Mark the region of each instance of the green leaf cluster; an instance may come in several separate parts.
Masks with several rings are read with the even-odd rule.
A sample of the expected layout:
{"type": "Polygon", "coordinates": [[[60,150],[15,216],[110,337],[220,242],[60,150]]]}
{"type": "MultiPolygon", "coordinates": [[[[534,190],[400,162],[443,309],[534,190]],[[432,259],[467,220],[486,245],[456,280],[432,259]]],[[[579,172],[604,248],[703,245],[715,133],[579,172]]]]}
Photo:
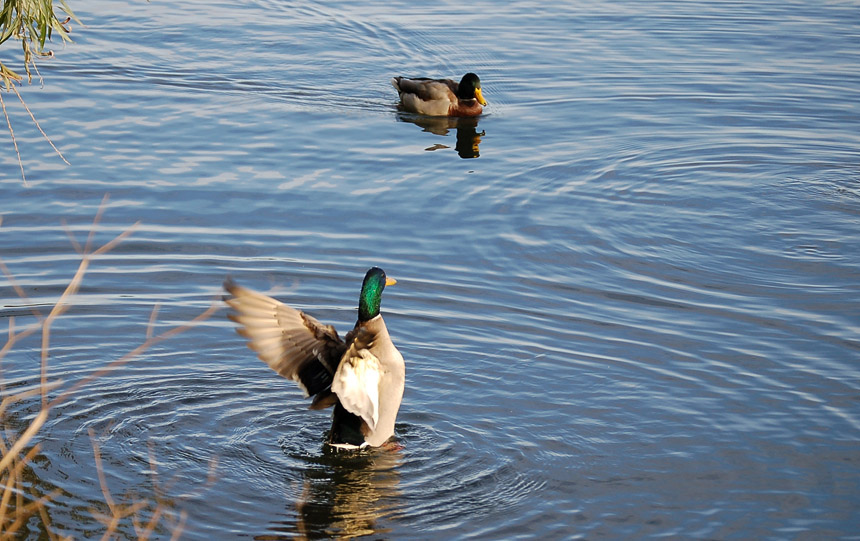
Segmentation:
{"type": "MultiPolygon", "coordinates": [[[[65,41],[70,41],[69,35],[70,29],[65,25],[72,20],[79,22],[64,0],[58,0],[56,9],[64,15],[58,16],[55,10],[54,0],[0,0],[0,48],[9,40],[21,42],[25,70],[28,78],[28,83],[32,81],[31,66],[35,67],[35,56],[51,56],[51,51],[45,51],[45,43],[52,38],[55,32],[65,41]]],[[[0,60],[0,78],[8,90],[13,82],[22,80],[22,76],[11,69],[0,60]]]]}

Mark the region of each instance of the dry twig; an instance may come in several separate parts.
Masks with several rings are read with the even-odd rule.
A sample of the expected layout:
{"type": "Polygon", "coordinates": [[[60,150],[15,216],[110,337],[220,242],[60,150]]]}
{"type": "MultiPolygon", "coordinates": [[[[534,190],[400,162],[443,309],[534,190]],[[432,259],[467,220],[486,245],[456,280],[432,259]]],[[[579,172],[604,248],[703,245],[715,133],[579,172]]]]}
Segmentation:
{"type": "MultiPolygon", "coordinates": [[[[133,225],[99,248],[93,249],[94,235],[109,200],[106,195],[94,219],[83,249],[66,227],[72,246],[81,254],[80,264],[67,286],[46,317],[33,307],[23,289],[17,284],[7,266],[0,259],[0,268],[22,301],[30,307],[36,322],[19,331],[14,317],[10,317],[7,342],[0,350],[0,361],[8,353],[17,341],[38,331],[42,331],[39,387],[7,396],[0,369],[0,422],[4,422],[10,405],[28,400],[37,396],[41,398],[39,411],[19,436],[10,430],[0,431],[0,490],[0,540],[13,538],[32,516],[38,514],[50,539],[59,539],[52,530],[47,504],[58,495],[59,490],[39,496],[32,487],[25,491],[23,473],[39,451],[38,443],[25,450],[38,436],[51,411],[89,383],[121,367],[154,345],[184,332],[212,315],[219,308],[215,302],[206,310],[185,324],[171,328],[159,334],[154,334],[159,305],[155,306],[150,317],[143,343],[119,358],[72,385],[52,400],[48,399],[49,393],[62,385],[63,381],[49,381],[48,370],[51,325],[69,307],[69,298],[78,292],[84,276],[93,258],[108,252],[132,233],[138,224],[133,225]],[[29,501],[25,501],[25,493],[30,495],[29,501]]],[[[140,522],[139,513],[150,508],[152,504],[147,500],[140,500],[125,504],[116,503],[108,487],[99,447],[91,431],[94,456],[100,484],[109,515],[91,509],[94,517],[105,525],[104,539],[112,536],[123,521],[131,520],[140,539],[148,539],[162,518],[169,518],[172,523],[174,538],[183,530],[187,516],[183,510],[177,518],[166,512],[166,500],[155,477],[156,504],[145,526],[140,522]]],[[[215,461],[211,465],[208,485],[214,478],[215,461]]]]}

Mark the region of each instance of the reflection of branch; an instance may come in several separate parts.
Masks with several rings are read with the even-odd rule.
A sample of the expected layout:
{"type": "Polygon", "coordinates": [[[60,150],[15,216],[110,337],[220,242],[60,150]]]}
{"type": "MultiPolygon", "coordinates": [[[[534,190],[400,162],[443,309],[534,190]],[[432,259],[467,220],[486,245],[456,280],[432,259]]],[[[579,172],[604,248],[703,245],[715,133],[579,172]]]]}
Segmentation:
{"type": "MultiPolygon", "coordinates": [[[[46,504],[60,494],[60,489],[39,497],[32,485],[25,491],[25,470],[39,451],[39,444],[34,445],[22,456],[23,451],[38,435],[52,410],[86,385],[126,364],[152,346],[187,330],[211,316],[219,308],[216,303],[188,322],[153,335],[159,305],[155,306],[148,322],[144,342],[116,360],[78,381],[49,402],[47,394],[62,385],[62,381],[48,381],[48,356],[52,323],[69,308],[68,298],[76,294],[93,257],[107,253],[133,232],[139,221],[99,248],[93,249],[94,235],[108,202],[107,194],[97,212],[83,249],[66,227],[66,232],[74,248],[81,256],[80,264],[67,286],[46,317],[38,310],[15,280],[5,263],[0,259],[0,269],[25,305],[29,305],[36,322],[21,330],[16,329],[15,317],[9,317],[8,339],[0,351],[0,361],[8,353],[17,341],[38,331],[42,331],[39,387],[7,396],[0,365],[0,392],[3,396],[0,406],[0,422],[4,422],[9,405],[41,396],[41,408],[19,436],[12,441],[5,439],[14,433],[4,426],[0,426],[0,488],[0,539],[10,538],[38,512],[42,520],[42,524],[51,539],[58,538],[52,531],[46,504]],[[23,500],[26,493],[33,497],[28,503],[23,500]]],[[[123,521],[130,519],[140,539],[148,539],[162,518],[172,521],[173,537],[177,538],[184,527],[187,515],[183,509],[177,516],[165,513],[166,501],[154,478],[157,503],[147,524],[142,526],[137,514],[149,508],[151,502],[143,500],[123,505],[115,502],[109,490],[103,468],[100,448],[90,430],[95,461],[102,493],[110,514],[106,515],[92,508],[92,515],[107,527],[103,538],[110,538],[123,521]]],[[[210,472],[204,490],[214,481],[214,471],[217,461],[210,462],[210,472]]],[[[181,497],[185,499],[196,495],[192,493],[181,497]]]]}

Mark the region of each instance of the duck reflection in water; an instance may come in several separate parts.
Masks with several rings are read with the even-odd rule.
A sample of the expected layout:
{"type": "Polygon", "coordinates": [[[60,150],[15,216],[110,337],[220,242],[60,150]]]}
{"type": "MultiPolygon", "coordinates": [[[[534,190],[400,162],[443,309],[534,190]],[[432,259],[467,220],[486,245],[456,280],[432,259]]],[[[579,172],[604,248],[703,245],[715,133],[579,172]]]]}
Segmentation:
{"type": "Polygon", "coordinates": [[[385,526],[386,519],[392,518],[399,509],[399,467],[402,461],[401,451],[388,448],[371,449],[358,452],[340,452],[327,448],[323,455],[310,458],[302,458],[306,462],[302,471],[302,486],[295,502],[295,511],[287,510],[288,515],[297,515],[293,522],[270,525],[270,532],[255,538],[268,540],[285,539],[344,539],[372,535],[378,536],[389,531],[385,526]]]}
{"type": "MultiPolygon", "coordinates": [[[[408,113],[398,113],[398,121],[412,123],[420,127],[425,131],[441,136],[448,136],[450,130],[456,130],[456,150],[461,158],[467,159],[480,157],[479,148],[482,137],[486,135],[485,131],[477,132],[479,117],[447,117],[439,116],[435,117],[419,115],[408,113]]],[[[424,150],[431,151],[451,147],[447,145],[438,143],[424,150]]]]}

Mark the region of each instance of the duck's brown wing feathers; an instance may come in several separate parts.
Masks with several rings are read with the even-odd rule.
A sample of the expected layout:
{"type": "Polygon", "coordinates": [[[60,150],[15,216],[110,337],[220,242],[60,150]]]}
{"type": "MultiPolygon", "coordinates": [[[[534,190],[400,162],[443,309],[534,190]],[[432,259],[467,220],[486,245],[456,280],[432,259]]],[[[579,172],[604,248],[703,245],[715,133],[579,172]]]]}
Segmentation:
{"type": "Polygon", "coordinates": [[[247,345],[258,354],[259,358],[281,375],[297,382],[308,396],[320,395],[314,400],[314,406],[323,407],[331,404],[325,398],[329,395],[333,376],[340,360],[346,350],[346,346],[332,326],[323,325],[314,318],[266,295],[240,286],[228,278],[224,286],[229,295],[224,301],[236,312],[228,316],[239,325],[237,332],[249,340],[247,345]]]}
{"type": "Polygon", "coordinates": [[[427,101],[446,99],[456,102],[456,95],[458,87],[458,83],[452,80],[448,79],[411,78],[399,77],[394,77],[395,85],[400,93],[407,93],[416,95],[420,100],[427,101]]]}

